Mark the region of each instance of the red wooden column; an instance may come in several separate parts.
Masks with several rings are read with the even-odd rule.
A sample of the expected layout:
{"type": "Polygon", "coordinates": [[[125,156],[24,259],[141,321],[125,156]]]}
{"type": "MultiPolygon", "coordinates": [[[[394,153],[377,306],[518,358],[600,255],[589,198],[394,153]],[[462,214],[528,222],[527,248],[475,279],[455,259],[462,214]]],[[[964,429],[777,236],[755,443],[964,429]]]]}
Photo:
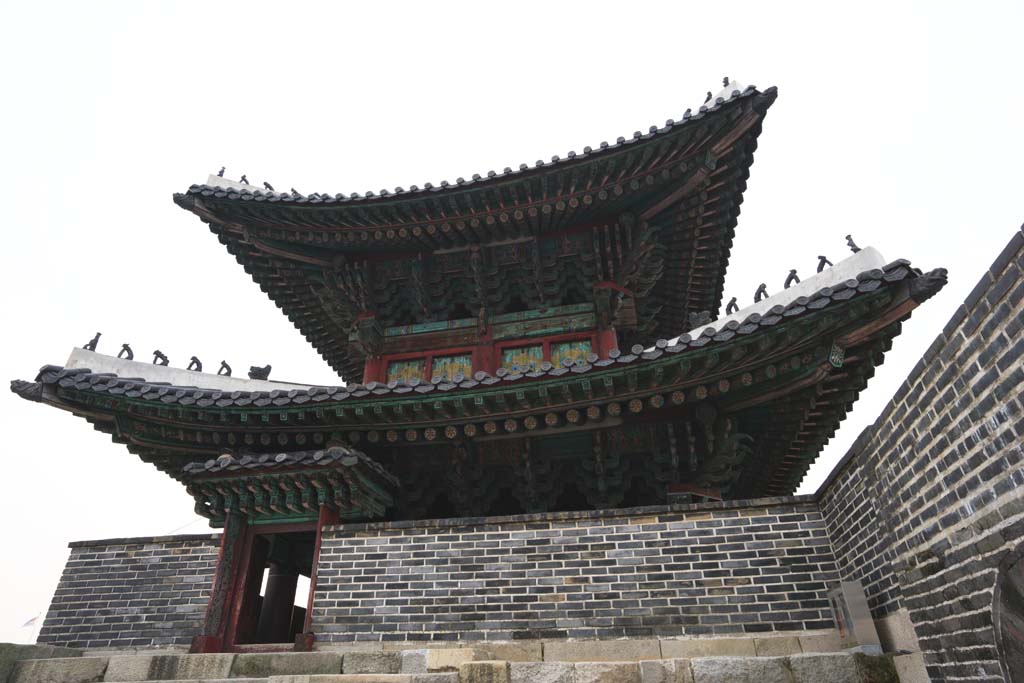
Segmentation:
{"type": "Polygon", "coordinates": [[[307,650],[312,650],[313,643],[315,638],[312,628],[314,598],[316,587],[322,540],[323,528],[328,525],[335,524],[339,521],[338,511],[322,504],[319,509],[319,513],[310,580],[310,586],[303,632],[298,638],[296,644],[296,649],[307,650]]]}
{"type": "Polygon", "coordinates": [[[204,620],[202,634],[194,637],[189,651],[193,653],[221,652],[227,646],[226,637],[228,626],[230,621],[229,617],[238,598],[237,579],[245,558],[243,550],[248,524],[247,517],[229,509],[221,539],[221,543],[211,593],[204,620]]]}

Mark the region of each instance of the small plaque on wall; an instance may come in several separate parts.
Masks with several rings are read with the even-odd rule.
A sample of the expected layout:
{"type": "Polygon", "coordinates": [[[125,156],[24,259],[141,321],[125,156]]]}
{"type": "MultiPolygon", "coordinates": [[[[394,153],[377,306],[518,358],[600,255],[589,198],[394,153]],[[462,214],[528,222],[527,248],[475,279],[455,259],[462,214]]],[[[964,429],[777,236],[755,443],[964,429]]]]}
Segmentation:
{"type": "Polygon", "coordinates": [[[859,581],[842,581],[838,587],[829,592],[829,600],[834,619],[844,648],[855,648],[869,654],[881,654],[882,650],[879,639],[864,591],[859,581]]]}

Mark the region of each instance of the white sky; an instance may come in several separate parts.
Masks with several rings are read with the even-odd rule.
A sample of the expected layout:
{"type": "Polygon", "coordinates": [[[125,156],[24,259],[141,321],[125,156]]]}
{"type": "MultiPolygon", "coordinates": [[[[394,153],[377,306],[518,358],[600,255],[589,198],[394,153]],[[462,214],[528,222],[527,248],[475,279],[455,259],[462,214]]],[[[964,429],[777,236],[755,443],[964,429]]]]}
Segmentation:
{"type": "MultiPolygon", "coordinates": [[[[1022,3],[847,3],[705,2],[682,3],[408,3],[4,3],[0,23],[0,185],[4,193],[1,293],[5,320],[0,377],[32,380],[41,364],[63,364],[70,350],[102,330],[101,352],[113,353],[127,340],[142,361],[157,347],[180,367],[195,353],[212,369],[224,358],[237,370],[272,362],[274,378],[319,383],[336,381],[328,367],[196,218],[173,205],[170,196],[227,164],[229,175],[304,192],[353,192],[434,182],[549,158],[679,117],[728,77],[781,91],[765,122],[737,230],[724,296],[747,302],[761,280],[778,291],[790,267],[811,275],[819,253],[835,261],[847,254],[843,235],[924,268],[949,267],[950,285],[916,314],[800,491],[812,492],[864,426],[871,422],[1024,217],[1020,194],[1024,186],[1020,38],[1022,3]]],[[[72,540],[204,531],[183,488],[75,417],[0,393],[3,442],[0,476],[0,642],[35,638],[22,622],[46,610],[72,540]]]]}

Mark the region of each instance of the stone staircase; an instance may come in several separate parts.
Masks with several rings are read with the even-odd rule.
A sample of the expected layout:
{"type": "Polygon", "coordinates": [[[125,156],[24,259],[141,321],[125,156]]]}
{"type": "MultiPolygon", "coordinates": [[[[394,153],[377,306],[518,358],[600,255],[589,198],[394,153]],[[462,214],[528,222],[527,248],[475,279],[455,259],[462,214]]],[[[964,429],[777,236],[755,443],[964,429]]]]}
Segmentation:
{"type": "Polygon", "coordinates": [[[572,642],[544,651],[512,644],[454,648],[328,651],[273,653],[209,654],[170,654],[149,652],[69,655],[66,651],[47,658],[17,658],[3,683],[139,683],[159,680],[163,683],[896,683],[899,679],[891,657],[847,652],[803,652],[769,655],[666,657],[628,641],[576,641],[580,648],[567,648],[572,642]]]}

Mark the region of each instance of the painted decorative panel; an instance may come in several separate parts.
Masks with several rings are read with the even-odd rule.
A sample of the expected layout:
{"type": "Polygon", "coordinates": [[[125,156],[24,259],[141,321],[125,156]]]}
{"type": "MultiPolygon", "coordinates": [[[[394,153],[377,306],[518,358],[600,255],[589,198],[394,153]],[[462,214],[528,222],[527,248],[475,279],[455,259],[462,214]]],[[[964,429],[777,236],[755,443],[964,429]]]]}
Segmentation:
{"type": "Polygon", "coordinates": [[[543,361],[543,349],[542,345],[529,346],[512,348],[507,348],[502,351],[502,367],[510,370],[512,366],[529,367],[535,370],[543,361]]]}
{"type": "Polygon", "coordinates": [[[472,358],[471,354],[458,354],[460,355],[442,356],[434,357],[432,363],[431,378],[441,377],[449,381],[453,381],[458,374],[464,377],[471,377],[472,373],[472,358]]]}
{"type": "Polygon", "coordinates": [[[416,359],[393,361],[389,362],[387,370],[387,381],[402,381],[407,382],[413,379],[425,379],[425,359],[416,359]]]}
{"type": "Polygon", "coordinates": [[[592,352],[590,340],[581,340],[568,342],[554,343],[550,345],[551,363],[557,367],[561,367],[565,358],[574,361],[585,361],[588,354],[592,352]]]}

